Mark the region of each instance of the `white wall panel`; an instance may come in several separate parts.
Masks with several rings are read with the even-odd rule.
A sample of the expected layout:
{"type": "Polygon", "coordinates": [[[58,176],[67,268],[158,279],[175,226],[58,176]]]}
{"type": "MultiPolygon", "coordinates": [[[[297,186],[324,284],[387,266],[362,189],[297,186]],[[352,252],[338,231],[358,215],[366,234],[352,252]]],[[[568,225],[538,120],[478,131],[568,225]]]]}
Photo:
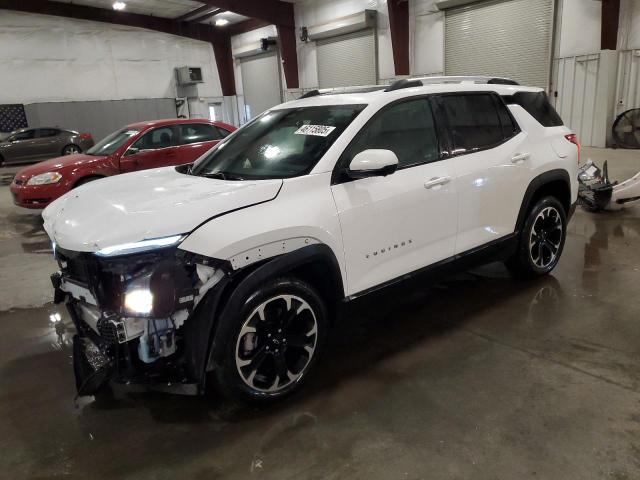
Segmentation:
{"type": "Polygon", "coordinates": [[[208,43],[146,30],[59,17],[0,10],[0,63],[2,67],[0,78],[0,103],[21,103],[142,98],[162,98],[175,97],[174,67],[192,65],[202,67],[205,82],[199,86],[199,93],[203,96],[220,97],[221,90],[212,46],[208,43]]]}
{"type": "Polygon", "coordinates": [[[601,34],[601,17],[602,5],[601,1],[585,0],[559,0],[558,4],[559,12],[559,18],[556,42],[556,57],[565,57],[592,53],[600,50],[601,34]]]}
{"type": "Polygon", "coordinates": [[[552,82],[551,100],[564,122],[573,132],[577,134],[582,144],[586,146],[605,147],[610,140],[610,130],[614,117],[614,110],[616,83],[616,77],[618,64],[616,51],[601,51],[593,54],[558,58],[554,59],[552,82]]]}
{"type": "Polygon", "coordinates": [[[620,12],[618,36],[618,49],[622,50],[635,49],[640,49],[640,0],[621,0],[620,5],[620,12]]]}
{"type": "Polygon", "coordinates": [[[616,115],[633,108],[640,108],[640,49],[638,50],[624,50],[619,52],[617,77],[616,98],[616,115]]]}
{"type": "Polygon", "coordinates": [[[435,7],[436,0],[409,0],[410,64],[410,71],[412,75],[428,75],[433,74],[442,75],[444,71],[444,13],[435,7]]]}

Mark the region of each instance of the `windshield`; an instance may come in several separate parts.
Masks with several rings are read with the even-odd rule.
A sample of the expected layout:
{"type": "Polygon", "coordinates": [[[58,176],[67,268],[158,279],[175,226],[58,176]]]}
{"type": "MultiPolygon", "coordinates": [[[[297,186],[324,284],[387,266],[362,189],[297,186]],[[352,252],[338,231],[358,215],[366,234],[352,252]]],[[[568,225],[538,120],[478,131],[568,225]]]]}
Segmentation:
{"type": "Polygon", "coordinates": [[[106,155],[110,155],[114,153],[129,139],[139,133],[139,130],[125,128],[121,130],[114,132],[106,137],[85,152],[88,153],[86,154],[99,156],[106,155]]]}
{"type": "Polygon", "coordinates": [[[286,178],[301,175],[309,172],[344,130],[363,109],[365,105],[328,106],[285,109],[267,112],[254,120],[220,143],[207,155],[194,164],[190,174],[232,180],[286,178]]]}

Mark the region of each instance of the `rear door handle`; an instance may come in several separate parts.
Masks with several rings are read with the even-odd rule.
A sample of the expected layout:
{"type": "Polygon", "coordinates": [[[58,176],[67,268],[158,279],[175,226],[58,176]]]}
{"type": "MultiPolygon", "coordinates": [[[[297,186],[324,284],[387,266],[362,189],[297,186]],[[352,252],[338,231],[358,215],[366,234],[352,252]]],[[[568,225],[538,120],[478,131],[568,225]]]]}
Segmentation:
{"type": "Polygon", "coordinates": [[[523,153],[521,154],[517,154],[512,157],[511,160],[512,163],[518,163],[523,162],[529,160],[530,156],[531,155],[527,153],[523,153]]]}
{"type": "Polygon", "coordinates": [[[442,176],[444,177],[434,177],[424,183],[424,188],[429,189],[434,188],[434,187],[446,184],[450,182],[451,178],[446,176],[442,176]]]}

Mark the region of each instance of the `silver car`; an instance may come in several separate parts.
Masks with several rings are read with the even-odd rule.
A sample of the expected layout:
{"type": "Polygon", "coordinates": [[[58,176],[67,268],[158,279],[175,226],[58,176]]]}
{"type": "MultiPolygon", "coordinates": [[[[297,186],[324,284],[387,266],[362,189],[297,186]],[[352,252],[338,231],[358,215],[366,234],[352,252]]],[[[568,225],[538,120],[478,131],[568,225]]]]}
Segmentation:
{"type": "Polygon", "coordinates": [[[0,142],[0,165],[22,163],[40,159],[46,159],[66,155],[82,153],[95,144],[90,133],[84,133],[58,128],[46,128],[26,128],[17,130],[11,133],[4,141],[0,142]]]}

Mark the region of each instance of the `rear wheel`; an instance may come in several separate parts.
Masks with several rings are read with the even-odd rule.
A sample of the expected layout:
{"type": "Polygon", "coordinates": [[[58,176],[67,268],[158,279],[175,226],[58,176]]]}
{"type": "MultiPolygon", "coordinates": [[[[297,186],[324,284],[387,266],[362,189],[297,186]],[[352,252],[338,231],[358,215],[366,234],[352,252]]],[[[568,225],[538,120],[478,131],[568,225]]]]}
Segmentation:
{"type": "Polygon", "coordinates": [[[506,263],[509,269],[518,276],[529,278],[547,274],[553,270],[558,262],[564,246],[566,235],[566,214],[562,205],[555,197],[547,196],[536,202],[529,212],[520,234],[517,252],[506,263]]]}
{"type": "Polygon", "coordinates": [[[62,151],[62,155],[66,156],[67,155],[78,154],[82,152],[81,148],[78,146],[74,144],[69,144],[64,147],[62,151]]]}
{"type": "Polygon", "coordinates": [[[321,298],[311,286],[295,278],[285,278],[272,281],[250,294],[239,311],[222,317],[222,322],[229,322],[233,325],[220,325],[221,330],[228,333],[222,344],[226,346],[223,365],[216,367],[216,377],[221,390],[234,400],[244,402],[270,402],[284,397],[298,389],[317,361],[325,342],[327,321],[326,310],[321,298]]]}

